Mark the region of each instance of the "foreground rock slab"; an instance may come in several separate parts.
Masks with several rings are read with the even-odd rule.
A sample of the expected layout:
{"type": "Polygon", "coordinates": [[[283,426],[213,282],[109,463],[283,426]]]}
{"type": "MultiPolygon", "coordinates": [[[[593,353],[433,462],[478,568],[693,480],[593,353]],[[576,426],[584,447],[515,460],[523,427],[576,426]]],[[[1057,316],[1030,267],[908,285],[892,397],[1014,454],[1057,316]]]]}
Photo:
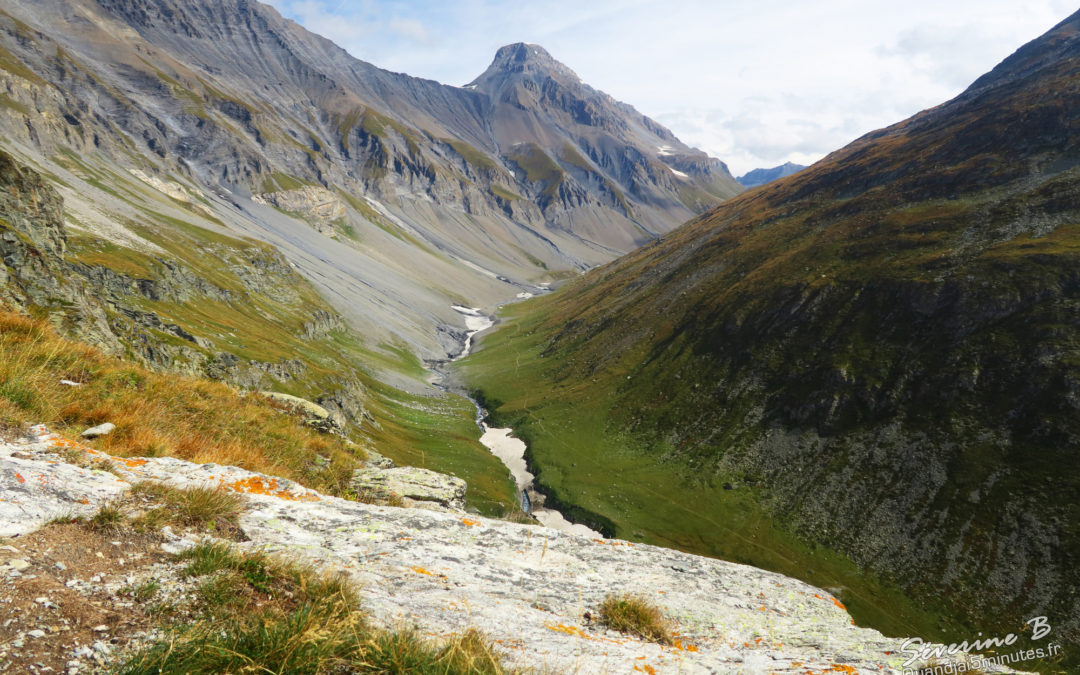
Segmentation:
{"type": "Polygon", "coordinates": [[[456,513],[367,505],[323,495],[292,482],[225,466],[195,464],[172,458],[111,459],[111,473],[74,465],[80,456],[98,460],[108,456],[35,427],[25,440],[0,444],[0,532],[7,536],[30,532],[57,514],[92,512],[134,483],[148,479],[176,486],[218,486],[247,494],[248,505],[239,522],[249,540],[238,546],[264,549],[345,570],[361,585],[366,609],[385,625],[416,625],[429,636],[448,637],[476,627],[496,643],[510,665],[550,673],[901,673],[901,641],[855,625],[836,597],[802,582],[755,568],[624,541],[599,539],[456,513]],[[678,638],[673,646],[662,646],[626,637],[590,623],[587,617],[609,593],[637,592],[661,607],[677,624],[678,638]]]}

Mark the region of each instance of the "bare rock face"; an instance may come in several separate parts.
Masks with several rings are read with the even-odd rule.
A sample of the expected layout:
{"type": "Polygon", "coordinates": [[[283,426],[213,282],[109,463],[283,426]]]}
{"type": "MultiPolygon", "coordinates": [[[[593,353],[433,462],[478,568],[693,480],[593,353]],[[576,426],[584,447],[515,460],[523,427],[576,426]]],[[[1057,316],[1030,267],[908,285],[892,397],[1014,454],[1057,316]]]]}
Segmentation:
{"type": "Polygon", "coordinates": [[[449,510],[460,512],[464,512],[467,483],[459,478],[418,467],[401,467],[385,468],[371,467],[354,471],[351,486],[356,492],[383,499],[396,495],[417,502],[435,504],[449,510]]]}
{"type": "Polygon", "coordinates": [[[302,398],[283,393],[264,391],[263,395],[290,408],[304,418],[306,424],[327,433],[341,433],[346,422],[340,415],[327,409],[320,405],[302,398]]]}
{"type": "Polygon", "coordinates": [[[345,203],[336,195],[323,187],[307,186],[299,189],[267,193],[253,196],[253,200],[258,203],[269,204],[284,211],[298,214],[320,232],[329,235],[334,233],[333,222],[342,220],[346,214],[345,203]]]}
{"type": "Polygon", "coordinates": [[[0,212],[5,224],[24,236],[37,248],[48,254],[62,256],[66,250],[67,232],[63,222],[63,201],[38,173],[17,163],[8,154],[0,153],[0,212]]]}
{"type": "Polygon", "coordinates": [[[509,665],[562,673],[711,673],[900,672],[902,639],[886,638],[873,630],[856,627],[840,603],[828,592],[780,575],[741,565],[618,540],[599,540],[546,529],[454,513],[366,505],[324,495],[287,481],[227,466],[195,464],[171,458],[118,459],[58,438],[38,426],[26,440],[0,444],[0,532],[9,536],[32,531],[57,514],[89,514],[137,482],[149,480],[177,487],[216,487],[244,493],[248,505],[238,521],[248,541],[237,545],[306,559],[318,565],[343,570],[361,585],[365,608],[382,624],[418,624],[426,634],[442,638],[476,627],[493,640],[509,665]],[[608,593],[638,593],[658,605],[678,625],[675,645],[665,647],[606,630],[588,619],[608,593]],[[112,459],[116,474],[81,469],[67,462],[80,453],[90,458],[112,459]]]}

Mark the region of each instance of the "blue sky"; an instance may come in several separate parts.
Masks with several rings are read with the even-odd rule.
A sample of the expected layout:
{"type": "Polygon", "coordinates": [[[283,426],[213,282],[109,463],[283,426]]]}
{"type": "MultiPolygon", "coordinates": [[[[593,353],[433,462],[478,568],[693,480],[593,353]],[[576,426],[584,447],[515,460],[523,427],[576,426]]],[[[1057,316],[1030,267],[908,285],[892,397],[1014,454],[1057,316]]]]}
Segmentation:
{"type": "Polygon", "coordinates": [[[735,174],[788,161],[808,163],[864,134],[949,99],[1024,43],[1035,38],[1078,8],[1065,0],[739,0],[521,0],[464,0],[457,2],[369,0],[269,0],[284,15],[337,43],[356,57],[387,69],[455,85],[466,84],[488,66],[498,46],[520,41],[540,44],[588,83],[667,125],[683,140],[727,162],[735,174]]]}

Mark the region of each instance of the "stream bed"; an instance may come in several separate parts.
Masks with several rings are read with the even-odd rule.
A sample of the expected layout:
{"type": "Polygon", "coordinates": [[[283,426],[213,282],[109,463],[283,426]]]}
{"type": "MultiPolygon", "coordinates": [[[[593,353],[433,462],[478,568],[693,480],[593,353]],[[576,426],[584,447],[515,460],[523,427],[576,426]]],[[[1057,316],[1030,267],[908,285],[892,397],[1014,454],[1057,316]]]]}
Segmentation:
{"type": "MultiPolygon", "coordinates": [[[[513,428],[492,428],[485,423],[486,412],[475,400],[470,398],[478,410],[477,423],[482,432],[479,441],[507,466],[516,483],[523,510],[529,513],[544,526],[571,533],[598,538],[604,538],[600,533],[584,525],[570,522],[558,510],[543,508],[544,496],[535,490],[533,473],[529,472],[524,456],[527,448],[525,442],[513,436],[513,428]]],[[[478,309],[456,306],[452,308],[464,315],[468,331],[463,351],[454,360],[462,359],[470,353],[474,335],[494,325],[494,320],[478,309]]]]}

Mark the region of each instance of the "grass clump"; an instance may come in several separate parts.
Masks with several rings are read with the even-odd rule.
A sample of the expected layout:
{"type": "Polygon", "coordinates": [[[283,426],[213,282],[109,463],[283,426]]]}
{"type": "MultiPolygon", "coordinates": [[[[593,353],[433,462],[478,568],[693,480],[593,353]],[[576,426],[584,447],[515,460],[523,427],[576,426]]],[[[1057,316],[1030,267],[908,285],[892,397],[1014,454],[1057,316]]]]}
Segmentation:
{"type": "Polygon", "coordinates": [[[622,595],[608,595],[599,607],[598,616],[599,623],[614,630],[641,638],[645,640],[662,644],[672,644],[673,640],[670,622],[663,614],[660,609],[641,596],[624,594],[622,595]]]}
{"type": "Polygon", "coordinates": [[[134,493],[147,495],[161,502],[162,506],[146,512],[136,521],[154,530],[166,523],[215,529],[233,527],[244,506],[244,499],[241,494],[218,487],[197,487],[177,488],[155,483],[141,483],[133,488],[134,493]]]}
{"type": "Polygon", "coordinates": [[[357,592],[343,575],[323,573],[309,566],[273,558],[265,554],[241,552],[221,543],[203,543],[177,556],[189,562],[183,574],[203,578],[198,589],[198,615],[192,624],[171,627],[163,638],[133,656],[113,671],[125,675],[207,672],[222,673],[288,673],[316,675],[326,673],[409,673],[439,675],[500,675],[507,672],[483,635],[471,630],[439,646],[423,639],[412,629],[389,631],[371,626],[361,608],[357,592]]]}
{"type": "Polygon", "coordinates": [[[86,526],[94,531],[101,532],[114,532],[119,530],[125,519],[124,515],[119,504],[115,502],[110,502],[101,506],[97,512],[86,521],[86,526]]]}

